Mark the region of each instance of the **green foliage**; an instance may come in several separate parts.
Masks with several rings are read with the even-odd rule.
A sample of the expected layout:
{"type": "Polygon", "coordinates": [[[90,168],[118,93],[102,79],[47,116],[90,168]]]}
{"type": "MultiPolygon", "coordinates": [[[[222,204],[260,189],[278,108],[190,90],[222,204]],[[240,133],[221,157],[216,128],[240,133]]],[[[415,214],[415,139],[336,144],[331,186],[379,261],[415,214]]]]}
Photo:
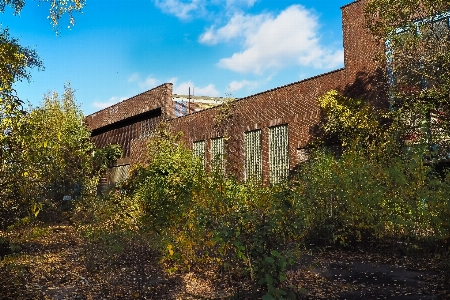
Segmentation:
{"type": "Polygon", "coordinates": [[[145,174],[146,178],[143,178],[143,183],[136,192],[137,199],[144,204],[147,217],[146,224],[153,230],[160,232],[169,225],[183,223],[187,213],[192,205],[193,197],[193,192],[200,185],[203,180],[204,174],[202,165],[198,159],[194,159],[191,152],[178,140],[178,136],[172,136],[162,127],[156,135],[150,138],[148,145],[150,159],[145,171],[136,170],[140,175],[145,174]]]}
{"type": "Polygon", "coordinates": [[[382,68],[388,70],[389,90],[391,106],[395,111],[395,118],[402,127],[402,137],[415,143],[427,144],[434,151],[433,156],[439,159],[446,157],[450,150],[448,139],[450,127],[450,101],[448,96],[450,92],[450,31],[448,27],[448,19],[443,19],[442,13],[450,11],[450,2],[442,0],[403,0],[399,1],[385,0],[370,0],[367,6],[365,14],[368,28],[379,40],[384,42],[386,46],[386,52],[380,55],[382,68]]]}
{"type": "MultiPolygon", "coordinates": [[[[64,14],[68,14],[70,20],[70,24],[74,26],[73,12],[80,12],[87,2],[84,0],[41,0],[41,2],[49,2],[49,14],[47,18],[51,20],[51,22],[55,29],[58,25],[60,20],[64,14]]],[[[5,12],[5,8],[8,6],[12,8],[15,15],[18,15],[26,4],[26,0],[0,0],[0,12],[3,13],[5,12]]]]}
{"type": "Polygon", "coordinates": [[[442,180],[430,162],[429,141],[417,140],[413,143],[405,143],[405,120],[399,111],[384,112],[360,101],[343,97],[333,90],[318,100],[325,117],[324,132],[337,136],[343,147],[343,152],[339,157],[319,148],[313,151],[310,161],[301,168],[297,178],[300,189],[296,189],[311,207],[307,208],[310,218],[309,223],[321,234],[315,238],[322,238],[328,243],[336,241],[346,244],[385,237],[406,238],[424,238],[428,233],[439,239],[448,237],[449,233],[447,223],[448,214],[444,212],[450,203],[447,196],[450,187],[447,180],[442,180]],[[389,118],[389,122],[380,122],[381,117],[389,118]]]}
{"type": "Polygon", "coordinates": [[[110,144],[103,148],[97,149],[94,151],[93,164],[93,168],[94,172],[98,173],[102,173],[108,168],[112,166],[123,154],[123,150],[121,149],[120,145],[116,144],[110,144]]]}
{"type": "Polygon", "coordinates": [[[336,138],[343,147],[349,149],[354,149],[361,146],[370,147],[375,138],[379,135],[381,130],[380,125],[381,114],[366,102],[359,99],[354,99],[342,96],[337,91],[333,90],[318,99],[319,105],[325,115],[325,121],[323,127],[326,134],[332,136],[336,136],[336,138]]]}
{"type": "Polygon", "coordinates": [[[122,187],[124,194],[134,203],[142,208],[142,216],[139,225],[141,232],[149,233],[156,239],[165,260],[173,264],[175,268],[189,269],[202,266],[214,266],[240,276],[249,276],[256,284],[260,278],[274,278],[269,282],[261,282],[268,290],[270,295],[280,298],[287,293],[279,287],[284,283],[288,263],[284,247],[297,236],[302,218],[297,218],[290,200],[286,198],[290,192],[285,186],[278,186],[270,188],[257,185],[239,183],[232,178],[225,178],[222,172],[206,173],[202,164],[184,145],[177,136],[171,135],[163,126],[150,140],[148,146],[150,154],[147,165],[135,167],[129,179],[122,187]]]}
{"type": "MultiPolygon", "coordinates": [[[[44,136],[46,145],[42,148],[42,143],[32,139],[41,136],[36,130],[42,129],[44,135],[49,132],[47,127],[39,119],[44,117],[48,110],[34,110],[27,115],[23,107],[23,103],[16,94],[13,85],[16,81],[30,80],[30,68],[36,67],[42,69],[42,63],[34,50],[20,45],[17,39],[11,37],[7,28],[0,30],[0,229],[18,218],[24,217],[26,211],[32,216],[37,216],[42,207],[42,201],[59,193],[58,187],[61,183],[67,187],[82,176],[76,170],[84,169],[85,153],[78,153],[73,156],[74,162],[70,164],[69,157],[58,157],[66,163],[60,166],[56,165],[61,161],[48,162],[53,153],[47,156],[43,148],[52,147],[56,152],[69,154],[76,150],[77,146],[69,142],[69,148],[65,150],[61,149],[57,150],[53,143],[55,137],[44,136]],[[68,177],[67,172],[75,172],[73,180],[68,177]],[[33,142],[37,142],[37,149],[33,149],[33,142]],[[64,174],[63,178],[55,179],[64,174]],[[56,182],[60,180],[65,182],[56,182]],[[49,176],[48,180],[45,176],[49,176]]],[[[85,4],[84,0],[59,0],[50,2],[49,16],[55,28],[63,15],[67,13],[70,18],[70,23],[74,25],[73,12],[80,11],[85,4]]],[[[0,12],[4,13],[7,6],[12,8],[15,15],[19,14],[25,4],[26,0],[0,0],[0,12]]],[[[84,147],[85,141],[76,141],[82,144],[80,148],[84,147]]],[[[46,105],[54,105],[47,101],[46,105]]],[[[63,128],[67,130],[70,134],[70,128],[63,128]]],[[[78,120],[80,125],[83,120],[78,120]]]]}
{"type": "Polygon", "coordinates": [[[28,112],[20,116],[16,122],[8,122],[3,118],[3,136],[5,142],[0,153],[2,157],[0,168],[0,197],[2,205],[1,212],[2,218],[1,225],[5,226],[16,218],[24,217],[28,214],[30,218],[36,217],[42,208],[44,203],[52,202],[59,203],[64,195],[79,196],[89,185],[91,174],[91,154],[93,150],[93,145],[90,141],[90,133],[84,123],[84,117],[75,102],[73,90],[67,85],[61,98],[55,93],[46,95],[40,107],[30,108],[28,112]]]}
{"type": "Polygon", "coordinates": [[[3,103],[14,100],[12,95],[13,91],[12,87],[14,82],[25,79],[29,80],[30,78],[29,68],[35,67],[42,68],[42,63],[39,59],[35,51],[29,48],[20,46],[17,39],[10,37],[8,29],[0,29],[0,100],[3,103]]]}

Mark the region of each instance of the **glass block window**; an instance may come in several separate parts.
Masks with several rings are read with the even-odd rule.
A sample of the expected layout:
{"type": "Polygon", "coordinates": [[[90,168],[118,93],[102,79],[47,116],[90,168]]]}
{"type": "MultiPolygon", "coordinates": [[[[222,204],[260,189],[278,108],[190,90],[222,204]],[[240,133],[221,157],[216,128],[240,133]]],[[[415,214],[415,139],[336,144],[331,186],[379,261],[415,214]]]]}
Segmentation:
{"type": "Polygon", "coordinates": [[[198,141],[193,143],[193,152],[194,156],[199,157],[203,164],[204,166],[205,164],[205,141],[198,141]]]}
{"type": "Polygon", "coordinates": [[[289,169],[289,158],[288,135],[288,125],[282,125],[269,128],[269,158],[270,178],[270,182],[275,184],[283,181],[288,177],[289,169]]]}
{"type": "Polygon", "coordinates": [[[225,152],[224,147],[224,139],[223,137],[219,137],[217,138],[211,139],[211,162],[212,170],[221,172],[223,173],[225,169],[224,168],[224,156],[225,152]]]}
{"type": "Polygon", "coordinates": [[[254,131],[246,132],[244,137],[245,143],[245,180],[251,180],[262,181],[262,163],[261,140],[261,130],[256,130],[254,131]]]}

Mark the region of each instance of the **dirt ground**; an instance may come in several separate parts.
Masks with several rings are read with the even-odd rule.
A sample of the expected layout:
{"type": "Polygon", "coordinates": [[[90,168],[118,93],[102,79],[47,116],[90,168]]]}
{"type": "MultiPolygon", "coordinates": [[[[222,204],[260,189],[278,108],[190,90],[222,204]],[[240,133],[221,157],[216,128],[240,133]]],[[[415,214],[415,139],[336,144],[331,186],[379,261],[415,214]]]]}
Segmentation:
{"type": "MultiPolygon", "coordinates": [[[[130,248],[114,259],[114,263],[96,258],[94,254],[96,249],[87,247],[72,225],[55,225],[38,229],[31,229],[20,236],[9,236],[14,242],[12,249],[0,249],[0,254],[6,255],[0,263],[0,299],[257,299],[260,295],[248,281],[229,277],[219,272],[209,271],[176,273],[169,275],[157,260],[156,255],[146,248],[130,248]]],[[[286,284],[296,291],[297,299],[450,299],[450,286],[448,280],[448,260],[438,256],[428,257],[407,257],[391,251],[352,250],[325,248],[314,248],[304,251],[293,267],[289,270],[286,284]]],[[[0,232],[0,236],[5,237],[5,233],[0,232]]]]}

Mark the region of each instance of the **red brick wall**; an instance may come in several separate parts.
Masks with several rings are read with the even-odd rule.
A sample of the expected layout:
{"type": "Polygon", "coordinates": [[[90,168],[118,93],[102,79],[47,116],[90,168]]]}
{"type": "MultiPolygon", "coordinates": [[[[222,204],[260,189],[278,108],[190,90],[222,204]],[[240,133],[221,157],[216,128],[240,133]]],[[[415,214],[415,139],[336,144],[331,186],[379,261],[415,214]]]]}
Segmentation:
{"type": "Polygon", "coordinates": [[[90,130],[94,130],[129,118],[154,109],[162,108],[162,115],[165,117],[170,118],[174,117],[174,113],[172,97],[172,83],[166,83],[126,100],[87,116],[85,120],[90,130]]]}
{"type": "Polygon", "coordinates": [[[129,99],[99,111],[86,117],[86,122],[88,126],[92,131],[91,139],[98,148],[104,147],[110,144],[119,144],[124,152],[124,157],[131,157],[131,141],[147,135],[149,131],[153,130],[160,121],[174,117],[172,94],[172,84],[164,84],[129,99]]]}
{"type": "Polygon", "coordinates": [[[345,68],[241,99],[235,102],[230,118],[218,125],[215,119],[223,108],[219,107],[207,110],[184,117],[170,120],[173,132],[184,131],[184,140],[190,148],[195,141],[205,140],[207,152],[206,157],[210,161],[209,153],[211,138],[223,136],[228,137],[227,146],[227,171],[233,173],[242,179],[244,172],[244,132],[256,129],[262,129],[262,144],[263,178],[266,183],[269,177],[269,164],[268,135],[269,127],[288,123],[290,168],[294,168],[299,161],[297,155],[297,150],[303,148],[311,139],[313,129],[320,119],[320,111],[317,104],[317,99],[328,91],[335,89],[349,96],[361,98],[380,103],[386,103],[384,72],[374,60],[375,56],[383,50],[382,46],[376,43],[364,26],[364,6],[367,0],[361,0],[353,3],[342,8],[345,57],[345,68]]]}
{"type": "MultiPolygon", "coordinates": [[[[297,82],[235,101],[229,112],[229,117],[219,124],[216,120],[218,115],[224,113],[224,106],[207,109],[187,116],[171,119],[168,124],[173,132],[184,131],[184,139],[189,148],[194,141],[206,140],[206,159],[210,161],[211,138],[224,136],[228,138],[226,142],[226,169],[242,179],[244,172],[244,132],[257,129],[262,129],[262,144],[263,178],[267,183],[269,175],[269,166],[268,135],[269,127],[288,123],[290,168],[294,168],[298,161],[297,150],[303,148],[311,139],[313,129],[320,119],[320,111],[317,104],[317,99],[328,91],[335,89],[348,96],[361,98],[384,106],[387,98],[384,70],[374,59],[376,55],[383,52],[383,45],[376,42],[365,28],[364,7],[368,0],[361,0],[342,7],[345,64],[345,68],[297,82]]],[[[131,109],[124,115],[128,116],[154,107],[159,104],[137,101],[139,95],[121,104],[124,110],[131,109]]],[[[133,162],[145,161],[146,139],[140,138],[130,142],[130,155],[133,162]]],[[[96,120],[88,120],[93,128],[104,126],[122,118],[101,111],[91,117],[96,120]]],[[[163,86],[154,89],[155,93],[163,94],[162,101],[159,105],[164,109],[163,115],[169,117],[167,113],[169,105],[171,86],[163,86]]]]}
{"type": "MultiPolygon", "coordinates": [[[[312,127],[320,120],[320,113],[316,100],[327,91],[334,89],[343,90],[344,70],[342,69],[321,76],[295,83],[262,93],[241,99],[235,102],[230,112],[230,117],[219,124],[215,120],[216,116],[224,109],[220,106],[184,117],[177,118],[170,121],[172,132],[184,132],[184,139],[187,145],[191,148],[194,141],[206,140],[206,150],[210,149],[210,139],[223,136],[229,138],[226,142],[227,156],[226,168],[228,172],[233,172],[238,178],[243,179],[244,153],[244,132],[258,129],[262,129],[262,144],[263,178],[268,179],[269,172],[268,165],[269,158],[268,143],[268,128],[277,125],[288,124],[289,138],[290,166],[294,166],[298,163],[297,154],[297,149],[304,147],[310,139],[312,127]]],[[[211,159],[207,150],[207,161],[211,159]]]]}

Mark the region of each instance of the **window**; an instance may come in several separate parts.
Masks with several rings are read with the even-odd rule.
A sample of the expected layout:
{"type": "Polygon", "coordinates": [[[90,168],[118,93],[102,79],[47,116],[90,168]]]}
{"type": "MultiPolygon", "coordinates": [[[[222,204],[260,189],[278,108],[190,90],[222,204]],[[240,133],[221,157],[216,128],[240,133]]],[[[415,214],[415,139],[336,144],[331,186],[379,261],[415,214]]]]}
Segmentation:
{"type": "Polygon", "coordinates": [[[449,63],[448,54],[450,50],[450,12],[445,12],[426,18],[417,20],[406,26],[397,28],[387,37],[386,42],[387,72],[389,81],[391,109],[401,109],[401,114],[405,128],[405,143],[414,144],[421,142],[427,143],[429,147],[446,153],[450,152],[450,146],[444,144],[448,138],[445,133],[447,124],[445,120],[448,109],[440,99],[443,95],[447,96],[448,92],[443,87],[448,83],[448,67],[449,63]]]}
{"type": "Polygon", "coordinates": [[[282,125],[269,128],[269,158],[270,178],[270,182],[274,184],[279,183],[287,179],[289,172],[289,157],[288,134],[288,125],[282,125]]]}
{"type": "Polygon", "coordinates": [[[193,152],[194,156],[199,157],[205,167],[205,141],[198,141],[193,143],[193,152]]]}
{"type": "MultiPolygon", "coordinates": [[[[427,18],[416,21],[409,26],[401,27],[394,30],[386,39],[387,72],[389,84],[397,86],[397,93],[402,92],[417,93],[422,90],[433,87],[436,83],[434,79],[439,78],[439,73],[442,73],[442,63],[436,55],[438,52],[444,53],[448,52],[448,39],[450,35],[450,12],[446,12],[427,18]]],[[[391,98],[395,98],[396,93],[391,91],[391,98]]]]}
{"type": "Polygon", "coordinates": [[[262,181],[262,160],[261,155],[262,157],[261,150],[261,130],[256,130],[254,131],[246,132],[244,137],[245,141],[245,180],[249,180],[262,181]]]}
{"type": "Polygon", "coordinates": [[[217,138],[211,139],[211,162],[212,170],[217,172],[224,173],[225,170],[224,165],[224,139],[223,137],[219,137],[217,138]]]}

